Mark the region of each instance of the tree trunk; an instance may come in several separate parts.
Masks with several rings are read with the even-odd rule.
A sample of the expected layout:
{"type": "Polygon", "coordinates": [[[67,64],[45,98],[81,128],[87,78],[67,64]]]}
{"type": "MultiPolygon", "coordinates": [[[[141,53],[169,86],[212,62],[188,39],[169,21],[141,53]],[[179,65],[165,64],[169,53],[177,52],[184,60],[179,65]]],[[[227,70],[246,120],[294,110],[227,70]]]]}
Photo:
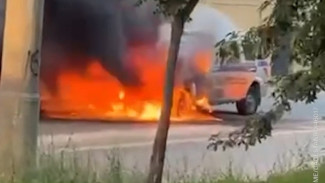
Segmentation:
{"type": "MultiPolygon", "coordinates": [[[[184,8],[176,13],[173,18],[170,45],[168,55],[167,66],[165,76],[164,94],[163,99],[163,104],[158,126],[154,142],[152,156],[151,156],[149,173],[147,183],[161,183],[164,165],[165,158],[165,154],[169,128],[170,124],[170,119],[171,111],[173,104],[173,93],[175,78],[175,72],[181,38],[185,22],[189,17],[191,13],[197,4],[199,0],[191,0],[186,3],[184,8]]],[[[171,3],[168,8],[172,11],[177,6],[178,2],[174,1],[170,1],[171,3]]]]}
{"type": "Polygon", "coordinates": [[[37,143],[39,115],[39,99],[38,84],[40,60],[40,53],[43,17],[43,0],[6,0],[6,15],[4,35],[4,41],[0,90],[0,175],[6,178],[16,175],[20,175],[25,172],[31,169],[35,163],[37,143]]]}
{"type": "Polygon", "coordinates": [[[160,183],[162,179],[163,168],[164,166],[165,154],[168,132],[170,124],[170,120],[171,110],[173,103],[173,91],[174,85],[175,71],[178,55],[179,48],[184,24],[183,19],[179,16],[175,16],[172,25],[172,31],[169,52],[167,63],[167,67],[165,76],[164,95],[164,99],[160,118],[153,147],[153,150],[150,163],[150,170],[147,182],[150,183],[160,183]]]}

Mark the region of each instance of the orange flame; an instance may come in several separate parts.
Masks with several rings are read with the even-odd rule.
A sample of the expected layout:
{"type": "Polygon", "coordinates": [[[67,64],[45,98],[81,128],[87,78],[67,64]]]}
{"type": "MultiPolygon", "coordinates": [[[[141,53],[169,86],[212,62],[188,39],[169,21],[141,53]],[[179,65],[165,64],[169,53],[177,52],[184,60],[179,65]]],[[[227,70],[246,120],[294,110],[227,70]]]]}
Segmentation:
{"type": "Polygon", "coordinates": [[[198,52],[195,56],[194,61],[195,61],[195,65],[198,69],[199,71],[204,73],[208,73],[211,66],[213,55],[211,52],[212,51],[200,51],[202,52],[198,52]]]}
{"type": "MultiPolygon", "coordinates": [[[[104,69],[96,59],[92,60],[85,73],[70,70],[66,70],[60,73],[58,80],[58,90],[57,94],[53,95],[41,84],[42,109],[47,117],[55,118],[82,119],[129,119],[154,120],[159,119],[162,102],[163,83],[165,70],[166,55],[166,51],[149,52],[141,48],[131,49],[129,55],[132,60],[133,67],[140,75],[142,85],[137,87],[125,87],[114,77],[104,69]]],[[[206,59],[209,59],[206,53],[197,57],[199,63],[203,63],[202,69],[206,71],[207,63],[206,59]]],[[[176,86],[174,92],[175,94],[181,90],[181,86],[176,86]]],[[[174,95],[174,104],[177,104],[179,95],[174,95]]],[[[196,112],[192,112],[196,117],[198,116],[196,112]]]]}

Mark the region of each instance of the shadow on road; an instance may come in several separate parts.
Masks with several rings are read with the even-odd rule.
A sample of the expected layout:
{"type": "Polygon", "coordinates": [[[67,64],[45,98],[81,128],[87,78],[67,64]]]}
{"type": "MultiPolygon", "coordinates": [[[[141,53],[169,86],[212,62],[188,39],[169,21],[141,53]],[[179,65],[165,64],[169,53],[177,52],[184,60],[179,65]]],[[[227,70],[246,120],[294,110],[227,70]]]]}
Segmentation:
{"type": "MultiPolygon", "coordinates": [[[[176,120],[172,120],[172,125],[192,124],[193,125],[213,125],[217,124],[238,125],[242,125],[244,122],[249,116],[242,116],[234,112],[228,111],[216,111],[214,112],[209,114],[208,113],[206,118],[197,118],[199,119],[193,118],[176,120]]],[[[64,124],[68,123],[73,124],[73,123],[80,124],[88,124],[95,125],[93,124],[104,125],[120,124],[133,125],[131,124],[140,125],[155,125],[157,124],[157,120],[140,120],[127,118],[121,119],[123,118],[115,119],[112,118],[108,119],[80,119],[76,118],[72,119],[64,119],[48,118],[43,116],[42,118],[41,116],[41,123],[48,124],[48,123],[53,124],[64,124]]]]}
{"type": "MultiPolygon", "coordinates": [[[[104,119],[106,120],[98,119],[52,119],[42,117],[41,120],[41,134],[49,134],[53,132],[63,133],[67,133],[71,131],[80,133],[94,131],[103,131],[109,129],[121,130],[125,130],[137,128],[154,128],[157,124],[157,120],[145,121],[141,120],[119,119],[104,119]]],[[[227,111],[217,111],[212,113],[208,119],[195,119],[176,121],[172,121],[172,126],[196,126],[221,125],[234,126],[234,127],[243,125],[248,116],[241,116],[236,113],[227,111]]]]}
{"type": "MultiPolygon", "coordinates": [[[[113,120],[101,120],[95,119],[91,120],[77,119],[72,120],[52,119],[43,119],[41,122],[40,134],[61,134],[80,133],[97,132],[109,130],[118,131],[120,130],[125,131],[137,129],[144,129],[154,130],[156,129],[157,121],[146,121],[125,119],[113,120]]],[[[173,121],[171,126],[178,127],[194,127],[205,126],[209,127],[218,126],[239,127],[244,125],[246,119],[251,116],[241,116],[234,112],[226,111],[217,111],[211,114],[216,119],[198,120],[193,119],[182,121],[173,121]],[[218,119],[222,119],[221,121],[218,119]]],[[[274,126],[275,129],[302,130],[309,126],[308,124],[306,125],[306,120],[283,119],[281,123],[279,121],[280,126],[274,126]],[[301,124],[304,123],[305,125],[291,125],[294,124],[301,124]]],[[[310,126],[314,124],[310,123],[310,126]]]]}

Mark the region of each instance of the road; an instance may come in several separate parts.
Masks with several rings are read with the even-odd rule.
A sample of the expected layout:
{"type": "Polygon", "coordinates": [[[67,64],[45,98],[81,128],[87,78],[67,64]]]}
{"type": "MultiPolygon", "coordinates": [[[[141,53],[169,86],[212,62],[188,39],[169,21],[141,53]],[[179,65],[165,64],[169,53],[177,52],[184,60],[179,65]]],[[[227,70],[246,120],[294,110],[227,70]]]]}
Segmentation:
{"type": "MultiPolygon", "coordinates": [[[[230,163],[235,171],[253,176],[257,174],[263,176],[273,169],[275,164],[282,167],[292,163],[297,163],[298,156],[302,154],[305,155],[312,153],[312,136],[318,134],[318,148],[325,147],[325,122],[323,117],[325,116],[325,96],[323,93],[317,102],[311,105],[295,104],[291,113],[286,115],[283,120],[276,125],[272,136],[263,143],[254,147],[247,151],[242,148],[235,148],[230,150],[214,152],[206,149],[209,135],[221,132],[225,134],[242,126],[245,119],[235,114],[234,107],[230,105],[218,106],[218,112],[215,114],[224,121],[216,121],[210,120],[202,121],[190,121],[179,123],[174,123],[170,129],[167,154],[167,169],[174,174],[175,172],[188,173],[213,173],[224,170],[224,172],[230,163]],[[319,117],[317,121],[317,130],[314,128],[316,124],[312,117],[317,113],[319,117]]],[[[75,153],[84,158],[90,156],[95,163],[97,167],[102,167],[107,165],[107,157],[110,151],[114,150],[118,150],[125,168],[140,170],[144,171],[147,167],[151,151],[152,143],[156,127],[156,123],[128,122],[107,123],[92,121],[57,121],[53,120],[42,122],[40,132],[40,143],[41,147],[55,146],[54,148],[57,152],[62,150],[75,153]]],[[[265,110],[269,108],[272,103],[271,99],[265,99],[260,110],[265,110]]],[[[320,155],[325,155],[325,152],[319,152],[320,155]]]]}

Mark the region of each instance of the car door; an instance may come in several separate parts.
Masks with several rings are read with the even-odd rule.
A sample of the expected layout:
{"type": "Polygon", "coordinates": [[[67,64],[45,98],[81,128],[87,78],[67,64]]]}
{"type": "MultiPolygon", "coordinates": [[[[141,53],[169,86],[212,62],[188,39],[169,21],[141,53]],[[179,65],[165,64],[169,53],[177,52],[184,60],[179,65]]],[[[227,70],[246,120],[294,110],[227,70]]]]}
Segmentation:
{"type": "Polygon", "coordinates": [[[209,98],[210,102],[215,104],[220,103],[237,101],[245,97],[250,86],[254,79],[257,68],[254,62],[247,62],[241,57],[240,59],[239,53],[233,55],[226,58],[217,57],[215,62],[212,68],[210,73],[209,80],[211,81],[210,85],[210,89],[209,98]]]}

